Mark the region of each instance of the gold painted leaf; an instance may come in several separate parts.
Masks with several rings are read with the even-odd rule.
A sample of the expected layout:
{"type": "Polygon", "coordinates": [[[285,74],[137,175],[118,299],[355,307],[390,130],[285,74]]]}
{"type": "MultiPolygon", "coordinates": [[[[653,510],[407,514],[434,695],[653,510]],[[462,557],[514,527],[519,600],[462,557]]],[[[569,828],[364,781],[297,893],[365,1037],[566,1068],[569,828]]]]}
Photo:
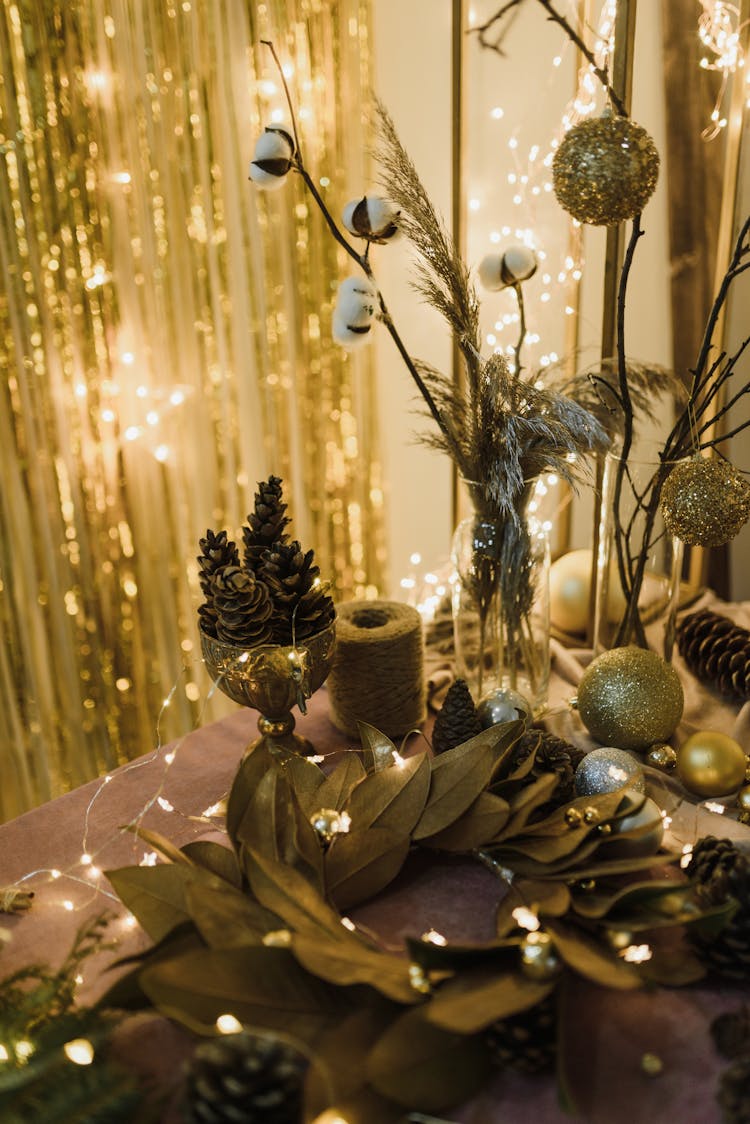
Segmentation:
{"type": "Polygon", "coordinates": [[[327,904],[320,894],[299,871],[255,853],[247,852],[247,874],[253,892],[259,903],[278,916],[294,931],[310,935],[332,935],[338,939],[341,927],[340,915],[327,904]]]}
{"type": "Polygon", "coordinates": [[[237,830],[237,840],[251,850],[275,860],[285,860],[293,842],[294,824],[288,783],[279,764],[272,762],[260,779],[247,811],[237,830]]]}
{"type": "Polygon", "coordinates": [[[491,742],[481,733],[464,744],[442,754],[432,763],[432,774],[429,795],[424,811],[413,833],[414,840],[419,841],[437,833],[456,821],[488,785],[495,759],[491,742]]]}
{"type": "Polygon", "coordinates": [[[392,1124],[401,1114],[394,1102],[384,1099],[368,1086],[365,1071],[366,1058],[383,1032],[402,1009],[390,1003],[379,1001],[346,1017],[340,1024],[325,1034],[316,1045],[314,1060],[306,1074],[304,1104],[306,1124],[312,1124],[318,1116],[333,1105],[349,1124],[392,1124]]]}
{"type": "Polygon", "coordinates": [[[296,792],[292,791],[290,795],[292,804],[293,826],[293,849],[288,858],[289,863],[301,869],[302,873],[321,891],[323,886],[323,854],[319,840],[306,811],[298,801],[296,792]]]}
{"type": "Polygon", "coordinates": [[[615,911],[618,915],[622,911],[650,903],[652,899],[667,896],[672,897],[676,894],[683,898],[691,896],[693,891],[690,887],[673,880],[653,880],[645,882],[630,883],[606,894],[578,892],[573,899],[573,910],[582,917],[593,919],[601,919],[615,911]]]}
{"type": "Polygon", "coordinates": [[[490,966],[495,970],[513,965],[517,961],[518,940],[497,940],[468,945],[453,944],[437,945],[430,941],[407,937],[405,943],[411,960],[421,966],[425,971],[441,973],[448,976],[467,967],[482,967],[490,966]]]}
{"type": "Polygon", "coordinates": [[[357,721],[366,769],[368,773],[377,772],[393,764],[394,759],[393,755],[396,750],[395,744],[384,734],[373,726],[363,721],[357,721]]]}
{"type": "Polygon", "coordinates": [[[586,978],[602,986],[621,990],[634,989],[642,986],[641,978],[633,967],[618,957],[614,950],[606,948],[589,935],[574,927],[565,925],[557,919],[546,917],[544,927],[552,936],[560,956],[570,968],[586,978]]]}
{"type": "Polygon", "coordinates": [[[309,818],[321,805],[316,796],[317,792],[325,779],[325,774],[319,766],[307,758],[296,754],[291,756],[284,766],[285,773],[290,787],[295,794],[300,805],[309,818]]]}
{"type": "Polygon", "coordinates": [[[469,970],[443,984],[425,1008],[425,1015],[429,1022],[444,1029],[462,1034],[472,1034],[486,1028],[496,1021],[527,1010],[543,1000],[554,989],[554,982],[540,982],[529,979],[517,968],[499,971],[469,970]]]}
{"type": "Polygon", "coordinates": [[[563,917],[571,906],[571,892],[563,882],[526,879],[515,879],[511,884],[506,895],[498,906],[496,921],[498,935],[505,936],[518,926],[512,915],[514,910],[521,907],[533,910],[538,916],[563,917]]]}
{"type": "Polygon", "coordinates": [[[534,811],[546,803],[557,786],[559,778],[555,773],[545,773],[517,793],[510,801],[510,814],[505,826],[495,839],[497,843],[518,835],[523,831],[534,811]]]}
{"type": "Polygon", "coordinates": [[[152,939],[157,942],[179,924],[189,919],[185,896],[186,886],[198,877],[212,878],[193,865],[161,864],[153,867],[128,867],[105,872],[116,893],[152,939]]]}
{"type": "Polygon", "coordinates": [[[403,765],[392,764],[366,776],[353,790],[348,806],[354,830],[363,830],[372,826],[397,830],[404,834],[410,833],[418,821],[427,801],[431,778],[430,761],[426,753],[420,753],[404,760],[403,765]]]}
{"type": "Polygon", "coordinates": [[[366,775],[365,769],[358,755],[352,752],[347,752],[330,775],[316,791],[318,802],[314,810],[323,809],[330,809],[341,810],[345,808],[352,792],[355,787],[366,775]]]}
{"type": "Polygon", "coordinates": [[[325,857],[325,878],[329,896],[339,909],[345,910],[374,896],[394,879],[402,867],[410,848],[409,836],[399,832],[374,827],[362,832],[354,830],[336,837],[325,857]]]}
{"type": "Polygon", "coordinates": [[[296,935],[293,940],[292,949],[299,963],[308,971],[326,981],[341,986],[363,984],[375,989],[388,998],[400,1004],[412,1005],[422,1001],[423,997],[411,987],[409,980],[409,964],[405,958],[386,954],[367,947],[341,925],[341,940],[337,943],[330,940],[321,941],[318,937],[296,935]]]}
{"type": "Polygon", "coordinates": [[[652,958],[639,965],[640,976],[647,982],[666,987],[678,987],[687,986],[702,980],[707,974],[705,966],[683,939],[677,944],[671,943],[666,947],[652,946],[652,958]]]}
{"type": "Polygon", "coordinates": [[[193,866],[192,860],[164,836],[147,828],[133,824],[128,824],[123,830],[128,831],[172,863],[193,866]]]}
{"type": "Polygon", "coordinates": [[[238,848],[238,835],[241,824],[249,809],[258,786],[273,760],[264,742],[262,743],[244,757],[240,764],[234,779],[227,801],[226,825],[228,834],[234,845],[238,848]]]}
{"type": "Polygon", "coordinates": [[[220,1014],[232,1014],[240,1021],[261,1029],[276,1030],[310,1043],[351,1008],[351,1003],[343,989],[337,989],[306,973],[287,949],[254,946],[219,950],[203,949],[190,951],[144,968],[140,977],[141,986],[156,1008],[188,1025],[212,1029],[220,1014]]]}
{"type": "Polygon", "coordinates": [[[482,846],[494,838],[508,820],[509,806],[505,800],[484,790],[460,818],[442,830],[422,840],[424,845],[436,849],[451,852],[467,852],[482,846]]]}
{"type": "Polygon", "coordinates": [[[367,1060],[366,1074],[377,1091],[409,1109],[427,1112],[437,1112],[467,1100],[485,1081],[490,1071],[488,1051],[481,1037],[473,1037],[447,1032],[427,1021],[424,1006],[409,1010],[390,1025],[374,1047],[367,1060]]]}
{"type": "Polygon", "coordinates": [[[199,840],[187,844],[181,848],[183,854],[189,858],[191,862],[209,871],[237,888],[242,886],[242,876],[236,856],[233,851],[219,843],[207,840],[199,840]]]}
{"type": "Polygon", "coordinates": [[[186,909],[203,939],[213,949],[230,948],[262,943],[263,935],[268,931],[282,927],[282,922],[273,914],[241,892],[226,887],[218,888],[190,883],[185,889],[186,909]]]}

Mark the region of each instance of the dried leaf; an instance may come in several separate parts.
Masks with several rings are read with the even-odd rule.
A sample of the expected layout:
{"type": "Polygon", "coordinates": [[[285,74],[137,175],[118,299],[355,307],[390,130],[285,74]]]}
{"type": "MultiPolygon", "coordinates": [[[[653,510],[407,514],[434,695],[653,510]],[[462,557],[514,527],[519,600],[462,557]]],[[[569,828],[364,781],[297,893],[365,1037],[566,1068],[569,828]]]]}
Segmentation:
{"type": "Polygon", "coordinates": [[[467,852],[484,845],[495,837],[507,821],[509,814],[509,807],[506,801],[486,791],[481,794],[460,818],[441,831],[422,840],[423,844],[431,848],[451,852],[467,852]]]}
{"type": "Polygon", "coordinates": [[[393,764],[396,746],[387,736],[373,726],[365,722],[357,721],[365,766],[368,773],[377,772],[393,764]]]}
{"type": "Polygon", "coordinates": [[[496,970],[503,967],[512,966],[517,960],[518,940],[497,940],[469,945],[450,944],[446,945],[437,945],[430,941],[407,937],[405,943],[410,959],[421,966],[425,971],[451,974],[469,967],[493,966],[496,970]]]}
{"type": "Polygon", "coordinates": [[[673,897],[676,893],[682,897],[692,896],[692,888],[671,880],[653,880],[646,882],[630,883],[606,894],[594,892],[579,892],[573,896],[573,909],[580,916],[591,919],[600,919],[612,914],[619,915],[621,911],[637,911],[640,906],[649,904],[652,899],[666,896],[673,897]]]}
{"type": "Polygon", "coordinates": [[[324,808],[329,809],[342,810],[347,804],[354,788],[366,775],[365,769],[359,757],[354,753],[346,753],[331,774],[317,790],[316,795],[319,801],[314,810],[324,808]]]}
{"type": "Polygon", "coordinates": [[[408,1011],[395,1021],[380,1038],[368,1057],[366,1070],[368,1078],[377,1091],[410,1109],[428,1112],[437,1112],[468,1099],[486,1079],[490,1069],[487,1049],[481,1037],[470,1037],[447,1032],[427,1021],[423,1006],[408,1011]]]}
{"type": "Polygon", "coordinates": [[[164,836],[151,830],[135,824],[128,824],[123,830],[130,832],[143,842],[172,863],[189,866],[193,865],[191,859],[164,836]]]}
{"type": "Polygon", "coordinates": [[[317,798],[317,793],[325,778],[325,774],[319,766],[307,758],[296,754],[291,756],[284,766],[285,773],[290,787],[295,794],[300,805],[308,817],[322,806],[317,798]]]}
{"type": "Polygon", "coordinates": [[[242,893],[228,888],[218,888],[193,884],[186,887],[186,908],[201,936],[208,946],[215,949],[233,948],[262,943],[263,934],[282,925],[278,917],[242,893]]]}
{"type": "Polygon", "coordinates": [[[410,838],[402,833],[380,828],[371,828],[363,832],[353,830],[346,834],[337,836],[325,858],[325,879],[330,898],[342,911],[372,897],[390,883],[396,876],[404,863],[410,847],[410,838]]]}
{"type": "Polygon", "coordinates": [[[496,922],[498,935],[505,936],[519,926],[512,915],[514,910],[520,907],[530,909],[539,916],[563,917],[571,906],[571,895],[567,886],[562,882],[524,879],[515,879],[511,884],[506,895],[498,906],[496,922]]]}
{"type": "Polygon", "coordinates": [[[496,760],[491,740],[487,738],[488,730],[460,746],[445,752],[433,762],[430,790],[425,809],[413,833],[413,838],[417,841],[428,837],[442,830],[459,818],[487,786],[496,760]]]}
{"type": "Polygon", "coordinates": [[[298,801],[296,792],[292,791],[291,796],[294,829],[293,834],[293,852],[289,859],[290,863],[299,869],[322,893],[324,861],[319,839],[305,810],[298,801]]]}
{"type": "Polygon", "coordinates": [[[342,926],[340,942],[320,941],[317,937],[295,936],[292,945],[294,955],[302,966],[314,975],[338,986],[363,984],[373,988],[397,1003],[411,1005],[422,1001],[422,996],[410,985],[407,959],[389,955],[367,947],[342,926]]]}
{"type": "Polygon", "coordinates": [[[316,1044],[314,1061],[308,1070],[305,1087],[305,1121],[310,1124],[331,1105],[335,1105],[338,1112],[350,1124],[391,1124],[400,1115],[396,1105],[384,1099],[366,1085],[365,1064],[367,1056],[383,1032],[400,1012],[400,1008],[392,1004],[380,1002],[348,1016],[316,1044]]]}
{"type": "Polygon", "coordinates": [[[473,1034],[499,1020],[529,1009],[544,999],[554,989],[554,982],[541,982],[528,979],[517,967],[501,971],[469,970],[441,985],[425,1009],[426,1018],[431,1023],[444,1029],[462,1034],[473,1034]]]}
{"type": "Polygon", "coordinates": [[[561,958],[575,971],[586,978],[602,986],[621,990],[632,989],[642,986],[642,982],[636,970],[619,958],[613,950],[606,949],[587,934],[552,918],[545,918],[545,928],[553,938],[561,958]]]}
{"type": "Polygon", "coordinates": [[[520,834],[526,826],[529,819],[537,809],[546,803],[557,786],[559,777],[553,773],[545,773],[524,788],[510,800],[510,813],[506,824],[496,837],[495,842],[500,842],[520,834]]]}
{"type": "Polygon", "coordinates": [[[242,874],[235,853],[227,847],[213,841],[199,840],[187,844],[181,849],[184,855],[188,857],[191,862],[200,866],[238,888],[242,886],[242,874]]]}
{"type": "Polygon", "coordinates": [[[248,852],[246,872],[254,895],[260,903],[283,920],[293,931],[314,936],[321,935],[339,937],[341,924],[339,914],[328,905],[300,872],[257,854],[248,852]]]}
{"type": "Polygon", "coordinates": [[[381,766],[379,770],[365,777],[352,793],[348,808],[355,829],[360,830],[373,826],[398,830],[405,834],[412,831],[424,809],[429,791],[431,774],[430,761],[426,753],[420,753],[404,760],[402,765],[381,766]]]}
{"type": "Polygon", "coordinates": [[[268,768],[260,779],[255,792],[237,829],[236,838],[249,849],[277,861],[286,859],[292,846],[295,825],[292,812],[289,785],[278,763],[271,761],[268,768]]]}
{"type": "Polygon", "coordinates": [[[191,951],[148,966],[141,973],[140,984],[157,1009],[193,1027],[212,1028],[220,1014],[231,1013],[242,1022],[258,1028],[279,1031],[310,1043],[352,1007],[345,992],[326,984],[305,972],[286,948],[251,947],[219,950],[204,949],[191,951]]]}
{"type": "Polygon", "coordinates": [[[106,872],[107,877],[123,903],[137,919],[139,923],[153,940],[159,941],[177,925],[189,919],[185,895],[186,886],[198,877],[212,878],[193,865],[161,864],[153,867],[128,867],[106,872]]]}
{"type": "Polygon", "coordinates": [[[243,820],[248,811],[257,788],[260,782],[273,761],[265,742],[261,742],[253,751],[245,755],[237,771],[228,797],[226,821],[227,832],[234,845],[238,848],[238,833],[243,820]]]}

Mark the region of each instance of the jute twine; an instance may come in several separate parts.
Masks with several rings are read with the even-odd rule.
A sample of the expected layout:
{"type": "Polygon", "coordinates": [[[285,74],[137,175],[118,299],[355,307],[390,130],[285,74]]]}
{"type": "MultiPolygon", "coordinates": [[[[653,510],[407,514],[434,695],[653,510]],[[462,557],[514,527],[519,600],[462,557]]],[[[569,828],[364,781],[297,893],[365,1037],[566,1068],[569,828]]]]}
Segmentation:
{"type": "Polygon", "coordinates": [[[423,644],[421,619],[416,609],[398,602],[358,600],[337,605],[336,648],[333,667],[328,682],[331,719],[340,730],[355,737],[358,733],[357,720],[367,722],[392,738],[404,734],[422,722],[425,717],[425,687],[423,673],[423,644]]]}

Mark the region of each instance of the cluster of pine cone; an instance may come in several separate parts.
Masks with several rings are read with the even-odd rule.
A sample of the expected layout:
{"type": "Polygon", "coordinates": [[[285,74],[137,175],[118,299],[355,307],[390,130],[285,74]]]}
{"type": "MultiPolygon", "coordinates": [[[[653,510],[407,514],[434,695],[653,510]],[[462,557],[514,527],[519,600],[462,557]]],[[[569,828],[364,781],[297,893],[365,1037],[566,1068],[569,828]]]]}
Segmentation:
{"type": "Polygon", "coordinates": [[[721,694],[743,700],[750,698],[750,631],[736,624],[728,618],[705,609],[690,614],[683,619],[677,629],[678,649],[690,671],[700,680],[712,684],[721,694]]]}
{"type": "Polygon", "coordinates": [[[314,550],[304,551],[298,541],[291,541],[285,529],[290,522],[282,496],[282,481],[273,475],[258,485],[253,511],[242,529],[243,555],[241,560],[238,546],[222,531],[215,533],[209,529],[200,543],[199,580],[206,601],[198,609],[200,628],[208,635],[230,644],[247,648],[265,644],[290,645],[320,631],[333,621],[335,614],[334,604],[320,578],[319,568],[314,562],[314,550]]]}
{"type": "Polygon", "coordinates": [[[750,856],[737,848],[731,840],[706,836],[697,842],[693,849],[688,872],[696,882],[699,900],[706,906],[720,906],[731,900],[737,903],[737,909],[729,923],[717,934],[705,935],[691,930],[690,936],[701,956],[712,969],[726,978],[743,982],[750,980],[750,856]]]}
{"type": "Polygon", "coordinates": [[[202,1042],[196,1049],[186,1075],[183,1115],[190,1124],[298,1124],[302,1119],[302,1086],[307,1065],[306,1059],[294,1048],[270,1034],[254,1034],[244,1031],[202,1042]]]}

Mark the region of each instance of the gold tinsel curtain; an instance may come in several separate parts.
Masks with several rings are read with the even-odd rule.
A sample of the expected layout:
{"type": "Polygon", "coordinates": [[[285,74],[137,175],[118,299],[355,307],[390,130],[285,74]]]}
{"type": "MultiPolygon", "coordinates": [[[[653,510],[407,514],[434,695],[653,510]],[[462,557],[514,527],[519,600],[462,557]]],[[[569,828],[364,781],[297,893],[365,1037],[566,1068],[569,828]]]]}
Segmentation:
{"type": "Polygon", "coordinates": [[[0,679],[2,683],[0,812],[5,818],[153,747],[161,701],[172,696],[159,726],[162,738],[178,736],[209,715],[200,708],[208,686],[195,630],[197,541],[208,525],[237,531],[251,505],[256,482],[271,472],[283,476],[297,536],[316,549],[321,568],[346,596],[374,592],[381,580],[380,502],[372,379],[366,359],[355,365],[329,343],[333,284],[348,268],[296,181],[270,196],[257,195],[247,181],[247,164],[262,126],[286,117],[279,81],[262,38],[273,38],[287,69],[307,157],[334,209],[364,185],[363,106],[369,86],[368,0],[0,0],[0,679]]]}

